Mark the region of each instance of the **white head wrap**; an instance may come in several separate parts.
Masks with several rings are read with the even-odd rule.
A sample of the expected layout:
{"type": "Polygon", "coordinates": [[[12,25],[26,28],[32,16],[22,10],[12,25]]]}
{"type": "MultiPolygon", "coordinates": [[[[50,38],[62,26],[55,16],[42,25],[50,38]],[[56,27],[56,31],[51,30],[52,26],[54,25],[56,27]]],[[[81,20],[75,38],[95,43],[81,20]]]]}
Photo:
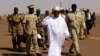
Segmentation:
{"type": "Polygon", "coordinates": [[[56,6],[55,5],[54,10],[59,11],[60,11],[60,7],[59,6],[56,6]]]}

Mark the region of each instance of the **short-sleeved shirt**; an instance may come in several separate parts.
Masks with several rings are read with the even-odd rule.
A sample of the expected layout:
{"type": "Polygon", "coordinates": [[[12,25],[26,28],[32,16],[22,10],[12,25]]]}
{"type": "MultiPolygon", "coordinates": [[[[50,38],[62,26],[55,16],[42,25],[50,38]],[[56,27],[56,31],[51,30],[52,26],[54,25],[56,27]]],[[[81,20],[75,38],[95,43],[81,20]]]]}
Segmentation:
{"type": "Polygon", "coordinates": [[[23,23],[25,23],[27,32],[29,34],[37,34],[37,29],[36,25],[37,21],[37,16],[33,14],[26,14],[23,20],[23,23]]]}

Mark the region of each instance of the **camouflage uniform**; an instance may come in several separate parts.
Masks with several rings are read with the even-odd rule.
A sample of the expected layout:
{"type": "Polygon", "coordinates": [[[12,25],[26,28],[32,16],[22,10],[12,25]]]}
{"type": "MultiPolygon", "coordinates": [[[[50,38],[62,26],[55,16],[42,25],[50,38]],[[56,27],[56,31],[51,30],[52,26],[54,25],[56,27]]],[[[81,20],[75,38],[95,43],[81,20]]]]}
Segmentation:
{"type": "Polygon", "coordinates": [[[85,14],[83,10],[79,11],[82,13],[80,13],[83,19],[84,24],[84,27],[82,25],[80,31],[80,38],[78,39],[84,39],[85,37],[89,37],[87,35],[87,31],[84,29],[86,28],[83,28],[86,27],[86,22],[85,24],[86,19],[85,18],[85,14]]]}
{"type": "MultiPolygon", "coordinates": [[[[45,36],[43,35],[45,35],[44,31],[44,27],[42,26],[41,25],[42,19],[43,21],[43,17],[44,16],[41,15],[37,16],[38,20],[38,26],[37,24],[38,28],[37,26],[38,33],[43,37],[43,42],[42,43],[44,48],[45,43],[46,39],[45,41],[45,36]]],[[[39,41],[38,40],[38,42],[39,42],[39,41]]],[[[40,46],[41,46],[41,45],[40,44],[40,46]]]]}
{"type": "Polygon", "coordinates": [[[71,52],[74,48],[76,52],[79,53],[80,53],[78,41],[79,41],[79,39],[81,27],[85,29],[86,29],[85,22],[83,17],[80,11],[76,11],[78,12],[70,12],[67,14],[68,24],[71,35],[72,40],[72,44],[70,48],[70,50],[71,52]]]}
{"type": "Polygon", "coordinates": [[[8,32],[11,33],[12,28],[11,27],[11,23],[12,19],[11,21],[11,15],[9,15],[7,16],[8,26],[8,32]]]}
{"type": "Polygon", "coordinates": [[[12,33],[12,38],[13,36],[12,40],[13,44],[13,48],[16,48],[17,46],[16,47],[17,43],[19,48],[20,46],[19,47],[18,40],[18,36],[19,38],[22,34],[23,36],[23,28],[21,22],[22,24],[22,19],[20,14],[13,14],[9,17],[11,17],[11,27],[12,31],[11,29],[12,33]]]}
{"type": "Polygon", "coordinates": [[[36,23],[38,23],[37,27],[38,25],[37,30],[38,28],[38,32],[43,38],[44,36],[44,30],[42,26],[40,24],[43,19],[41,15],[39,15],[38,17],[37,15],[38,22],[36,23]]]}

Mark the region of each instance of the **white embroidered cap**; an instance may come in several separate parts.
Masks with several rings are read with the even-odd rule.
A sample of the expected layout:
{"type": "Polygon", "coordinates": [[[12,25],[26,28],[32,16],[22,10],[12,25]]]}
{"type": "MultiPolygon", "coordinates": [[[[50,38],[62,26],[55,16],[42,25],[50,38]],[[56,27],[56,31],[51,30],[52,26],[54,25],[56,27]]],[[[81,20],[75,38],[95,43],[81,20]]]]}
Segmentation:
{"type": "Polygon", "coordinates": [[[56,6],[55,5],[54,10],[60,11],[60,7],[58,6],[56,6]]]}

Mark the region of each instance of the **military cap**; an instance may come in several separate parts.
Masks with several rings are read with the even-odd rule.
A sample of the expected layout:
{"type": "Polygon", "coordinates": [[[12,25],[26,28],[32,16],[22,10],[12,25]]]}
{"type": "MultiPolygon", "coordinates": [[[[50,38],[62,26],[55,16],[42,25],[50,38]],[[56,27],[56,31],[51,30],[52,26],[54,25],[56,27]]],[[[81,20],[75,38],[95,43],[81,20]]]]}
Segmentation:
{"type": "Polygon", "coordinates": [[[34,5],[30,5],[28,6],[26,7],[28,8],[34,8],[34,5]]]}

